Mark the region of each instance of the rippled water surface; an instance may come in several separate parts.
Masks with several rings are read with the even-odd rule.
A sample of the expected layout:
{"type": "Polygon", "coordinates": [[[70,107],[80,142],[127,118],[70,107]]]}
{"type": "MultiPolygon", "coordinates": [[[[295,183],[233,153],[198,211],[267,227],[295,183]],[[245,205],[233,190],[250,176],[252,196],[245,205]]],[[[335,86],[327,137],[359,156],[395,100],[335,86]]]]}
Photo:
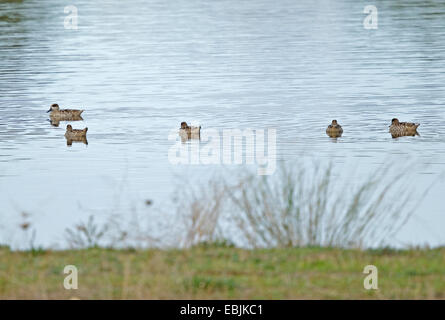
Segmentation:
{"type": "Polygon", "coordinates": [[[203,183],[213,174],[225,171],[220,165],[198,166],[174,165],[169,162],[168,151],[174,144],[167,135],[183,121],[197,121],[202,125],[204,137],[209,128],[220,130],[227,128],[277,129],[277,158],[291,163],[295,160],[339,163],[345,172],[337,172],[338,176],[348,176],[352,167],[359,168],[351,179],[358,181],[385,162],[412,163],[413,183],[421,186],[434,185],[394,244],[422,244],[439,245],[445,243],[445,182],[441,176],[445,169],[445,3],[441,1],[376,1],[379,17],[377,30],[366,30],[363,26],[365,2],[351,0],[331,1],[152,1],[132,0],[74,1],[78,11],[78,30],[64,29],[64,3],[54,0],[2,1],[0,6],[0,241],[18,245],[23,239],[18,226],[22,220],[21,212],[29,213],[37,233],[35,242],[44,245],[61,243],[63,229],[87,218],[92,211],[105,213],[114,206],[117,198],[123,212],[148,198],[161,206],[172,198],[177,184],[185,175],[203,183]],[[75,128],[88,127],[88,145],[77,143],[68,148],[64,136],[66,121],[52,127],[45,112],[53,102],[68,107],[85,109],[84,121],[72,123],[75,128]],[[392,139],[387,128],[392,117],[420,123],[420,136],[392,139]],[[338,119],[346,132],[336,141],[326,136],[324,130],[333,118],[338,119]]]}

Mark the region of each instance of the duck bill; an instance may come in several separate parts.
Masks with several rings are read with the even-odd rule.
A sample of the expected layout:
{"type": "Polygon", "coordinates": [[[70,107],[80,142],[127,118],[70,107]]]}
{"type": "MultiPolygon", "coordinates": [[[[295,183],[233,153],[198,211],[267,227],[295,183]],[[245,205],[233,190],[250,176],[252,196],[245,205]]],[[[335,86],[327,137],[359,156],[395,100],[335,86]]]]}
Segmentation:
{"type": "Polygon", "coordinates": [[[52,112],[51,111],[51,109],[49,109],[46,113],[52,112]]]}

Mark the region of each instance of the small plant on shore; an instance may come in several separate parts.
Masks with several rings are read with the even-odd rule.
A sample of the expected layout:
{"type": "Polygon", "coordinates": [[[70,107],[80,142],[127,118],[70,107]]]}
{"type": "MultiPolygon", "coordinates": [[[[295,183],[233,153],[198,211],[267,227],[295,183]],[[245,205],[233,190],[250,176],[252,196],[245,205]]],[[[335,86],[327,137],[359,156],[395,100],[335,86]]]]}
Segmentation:
{"type": "Polygon", "coordinates": [[[96,247],[101,245],[101,241],[107,233],[108,229],[108,225],[101,226],[94,222],[94,217],[90,216],[87,223],[82,222],[78,224],[73,228],[66,228],[66,239],[71,248],[87,248],[96,247]]]}
{"type": "Polygon", "coordinates": [[[377,245],[384,245],[406,222],[413,213],[416,207],[411,198],[414,190],[408,174],[394,174],[394,167],[388,166],[377,169],[371,177],[364,177],[360,183],[351,183],[352,179],[336,176],[334,166],[321,166],[315,164],[311,166],[294,166],[290,168],[283,165],[274,176],[258,176],[254,174],[245,174],[238,177],[235,182],[213,183],[212,188],[208,188],[201,192],[199,198],[190,198],[188,205],[182,204],[183,211],[193,213],[185,216],[187,223],[186,245],[196,243],[197,239],[208,241],[220,237],[227,239],[242,247],[297,247],[310,246],[333,247],[371,247],[377,245]]]}
{"type": "Polygon", "coordinates": [[[224,200],[224,194],[221,190],[221,186],[214,182],[209,185],[198,189],[188,188],[183,190],[180,198],[178,202],[177,216],[180,217],[184,234],[180,241],[180,247],[187,247],[202,243],[216,243],[221,239],[219,227],[221,221],[222,205],[224,200]],[[211,199],[207,198],[211,193],[211,199]]]}

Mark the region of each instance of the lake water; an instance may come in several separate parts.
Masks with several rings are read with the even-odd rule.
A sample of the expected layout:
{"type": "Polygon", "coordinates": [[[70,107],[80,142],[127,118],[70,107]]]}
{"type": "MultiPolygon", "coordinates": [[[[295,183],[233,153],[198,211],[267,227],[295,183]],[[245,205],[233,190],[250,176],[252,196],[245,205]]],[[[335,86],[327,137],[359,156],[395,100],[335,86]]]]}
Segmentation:
{"type": "Polygon", "coordinates": [[[70,3],[56,0],[3,1],[0,5],[0,241],[19,247],[26,241],[18,225],[23,221],[22,212],[27,212],[36,234],[37,245],[63,246],[65,228],[85,220],[93,212],[103,217],[117,206],[124,212],[143,207],[147,198],[159,206],[167,206],[182,179],[193,179],[203,184],[215,173],[224,172],[223,165],[173,165],[168,158],[168,151],[175,143],[167,138],[170,131],[179,127],[181,121],[199,121],[205,136],[207,129],[245,128],[258,129],[273,128],[277,129],[277,156],[279,161],[332,161],[341,165],[344,171],[338,176],[348,176],[352,167],[359,168],[352,179],[358,181],[387,161],[403,164],[412,163],[413,184],[434,186],[421,203],[416,213],[394,240],[394,245],[445,245],[445,180],[445,3],[441,1],[373,1],[378,10],[378,29],[370,30],[363,27],[365,1],[243,1],[235,0],[209,1],[77,0],[72,3],[78,10],[78,30],[64,29],[64,6],[70,3]],[[46,111],[53,102],[65,107],[85,109],[82,122],[72,122],[74,128],[88,127],[88,145],[77,143],[68,148],[64,135],[66,122],[57,127],[50,125],[46,111]],[[419,136],[392,139],[387,128],[392,117],[420,123],[419,136]],[[345,130],[344,136],[335,141],[326,136],[324,129],[336,117],[345,130]]]}

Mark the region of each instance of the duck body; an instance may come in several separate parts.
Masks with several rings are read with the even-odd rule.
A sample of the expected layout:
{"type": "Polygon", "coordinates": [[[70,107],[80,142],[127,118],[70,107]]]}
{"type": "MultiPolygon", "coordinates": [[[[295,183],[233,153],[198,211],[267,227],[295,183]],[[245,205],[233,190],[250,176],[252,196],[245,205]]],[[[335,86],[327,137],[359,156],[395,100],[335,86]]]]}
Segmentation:
{"type": "Polygon", "coordinates": [[[50,117],[53,118],[81,118],[81,114],[82,114],[84,110],[65,109],[64,110],[54,111],[51,112],[50,117]]]}
{"type": "Polygon", "coordinates": [[[181,124],[181,128],[179,130],[179,134],[183,140],[194,139],[200,139],[200,134],[201,126],[197,127],[198,126],[188,126],[186,122],[182,122],[181,124]]]}
{"type": "Polygon", "coordinates": [[[65,136],[67,139],[74,140],[85,138],[88,130],[88,128],[82,129],[73,129],[71,125],[68,125],[66,131],[65,136]]]}
{"type": "Polygon", "coordinates": [[[329,137],[337,138],[335,137],[341,137],[343,130],[341,126],[341,125],[338,124],[337,120],[332,120],[332,123],[327,127],[326,132],[329,137]]]}
{"type": "Polygon", "coordinates": [[[390,132],[393,138],[401,137],[402,136],[413,136],[418,135],[417,128],[421,125],[417,123],[405,122],[401,122],[396,118],[394,118],[389,128],[389,132],[390,132]]]}
{"type": "Polygon", "coordinates": [[[82,114],[84,110],[68,109],[60,109],[59,105],[57,104],[53,104],[47,112],[50,112],[50,116],[52,119],[65,120],[72,120],[70,119],[76,120],[80,118],[79,120],[84,120],[81,118],[81,114],[82,114]]]}

